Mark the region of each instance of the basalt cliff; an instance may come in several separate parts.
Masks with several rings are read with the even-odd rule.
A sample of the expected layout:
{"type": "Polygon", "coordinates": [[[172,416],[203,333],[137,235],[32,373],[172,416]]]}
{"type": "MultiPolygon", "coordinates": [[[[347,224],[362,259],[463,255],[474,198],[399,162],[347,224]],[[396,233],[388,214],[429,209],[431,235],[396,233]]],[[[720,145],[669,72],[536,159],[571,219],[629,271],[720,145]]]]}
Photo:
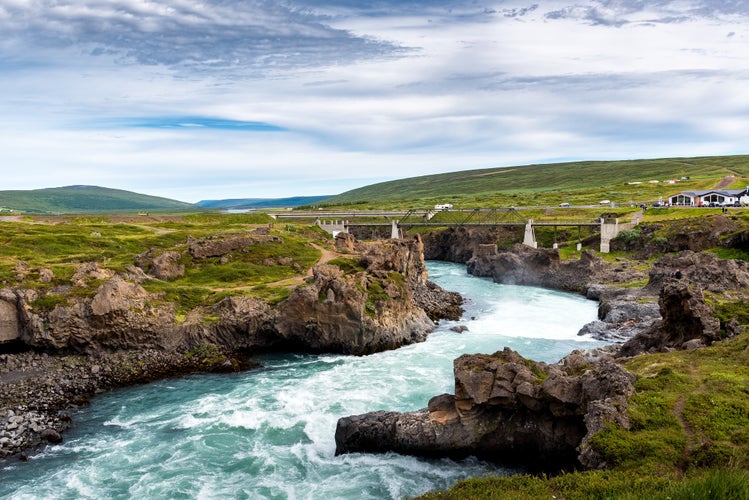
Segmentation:
{"type": "MultiPolygon", "coordinates": [[[[172,280],[184,276],[184,253],[198,263],[202,259],[226,259],[261,241],[283,245],[279,237],[261,232],[252,234],[189,238],[180,251],[151,249],[139,254],[125,270],[113,270],[96,261],[78,265],[68,284],[51,287],[11,287],[0,289],[0,345],[6,354],[0,354],[0,459],[42,443],[59,441],[61,432],[71,423],[65,409],[84,402],[100,390],[196,371],[232,371],[253,365],[247,356],[267,350],[294,352],[332,352],[362,355],[424,340],[439,318],[458,318],[462,312],[460,295],[445,291],[428,281],[420,237],[405,240],[362,243],[350,239],[338,242],[337,259],[314,265],[283,302],[272,305],[259,298],[240,294],[230,295],[210,306],[198,305],[185,313],[161,293],[147,291],[144,284],[151,280],[172,280]]],[[[32,269],[20,262],[16,272],[50,280],[50,270],[32,269]]]]}

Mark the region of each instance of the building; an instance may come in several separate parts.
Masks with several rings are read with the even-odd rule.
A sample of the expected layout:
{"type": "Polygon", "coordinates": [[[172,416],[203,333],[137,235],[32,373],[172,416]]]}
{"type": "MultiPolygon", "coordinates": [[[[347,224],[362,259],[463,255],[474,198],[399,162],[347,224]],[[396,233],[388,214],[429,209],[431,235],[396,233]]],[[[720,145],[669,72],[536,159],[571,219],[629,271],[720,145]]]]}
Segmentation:
{"type": "Polygon", "coordinates": [[[685,191],[669,196],[668,201],[671,206],[692,206],[696,207],[707,206],[730,206],[749,205],[749,187],[743,189],[709,190],[705,190],[685,191]]]}

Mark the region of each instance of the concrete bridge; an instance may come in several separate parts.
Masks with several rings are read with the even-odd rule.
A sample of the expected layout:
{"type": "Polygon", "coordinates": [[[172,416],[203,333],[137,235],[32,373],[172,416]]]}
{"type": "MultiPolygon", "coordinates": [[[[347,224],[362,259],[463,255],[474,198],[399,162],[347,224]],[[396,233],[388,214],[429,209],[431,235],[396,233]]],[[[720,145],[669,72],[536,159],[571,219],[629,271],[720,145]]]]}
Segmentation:
{"type": "Polygon", "coordinates": [[[537,221],[526,219],[514,208],[497,208],[493,209],[454,209],[446,210],[416,209],[404,211],[297,211],[269,214],[278,219],[314,219],[317,225],[333,235],[339,232],[348,232],[351,226],[391,226],[391,238],[402,238],[403,230],[412,227],[467,227],[488,226],[525,227],[523,243],[534,248],[539,247],[534,233],[536,227],[577,227],[578,231],[583,227],[600,228],[601,240],[600,251],[607,254],[610,250],[610,241],[622,231],[636,226],[642,216],[641,212],[634,215],[631,222],[623,223],[619,219],[577,220],[553,220],[537,221]],[[375,219],[387,219],[384,223],[375,219]]]}

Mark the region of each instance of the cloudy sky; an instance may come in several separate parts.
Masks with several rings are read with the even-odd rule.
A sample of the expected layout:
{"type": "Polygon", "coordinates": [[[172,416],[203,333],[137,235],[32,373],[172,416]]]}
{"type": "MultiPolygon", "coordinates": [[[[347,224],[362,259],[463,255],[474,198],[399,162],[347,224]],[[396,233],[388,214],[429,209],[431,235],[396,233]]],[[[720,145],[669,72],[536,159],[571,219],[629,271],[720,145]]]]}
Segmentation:
{"type": "Polygon", "coordinates": [[[383,180],[457,170],[579,159],[616,159],[749,153],[749,0],[536,0],[429,0],[203,0],[0,0],[0,190],[91,184],[194,202],[205,199],[333,194],[383,180]]]}

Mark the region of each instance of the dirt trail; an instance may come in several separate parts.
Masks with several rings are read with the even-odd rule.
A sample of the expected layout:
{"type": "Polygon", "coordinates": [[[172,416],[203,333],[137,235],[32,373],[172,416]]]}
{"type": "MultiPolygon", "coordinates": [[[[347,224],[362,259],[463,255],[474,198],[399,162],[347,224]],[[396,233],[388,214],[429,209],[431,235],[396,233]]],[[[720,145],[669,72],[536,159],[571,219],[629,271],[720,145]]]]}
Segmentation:
{"type": "MultiPolygon", "coordinates": [[[[345,254],[336,252],[313,243],[311,245],[322,253],[319,260],[309,268],[304,276],[297,276],[263,284],[270,287],[277,286],[283,286],[290,288],[298,286],[302,284],[306,278],[313,275],[312,269],[313,265],[324,264],[336,258],[347,255],[345,254]]],[[[216,291],[251,289],[257,285],[249,285],[251,286],[224,288],[211,288],[211,290],[216,291]]]]}
{"type": "Polygon", "coordinates": [[[728,176],[726,176],[722,178],[719,182],[714,188],[715,189],[725,189],[736,181],[736,177],[732,175],[728,176]]]}

